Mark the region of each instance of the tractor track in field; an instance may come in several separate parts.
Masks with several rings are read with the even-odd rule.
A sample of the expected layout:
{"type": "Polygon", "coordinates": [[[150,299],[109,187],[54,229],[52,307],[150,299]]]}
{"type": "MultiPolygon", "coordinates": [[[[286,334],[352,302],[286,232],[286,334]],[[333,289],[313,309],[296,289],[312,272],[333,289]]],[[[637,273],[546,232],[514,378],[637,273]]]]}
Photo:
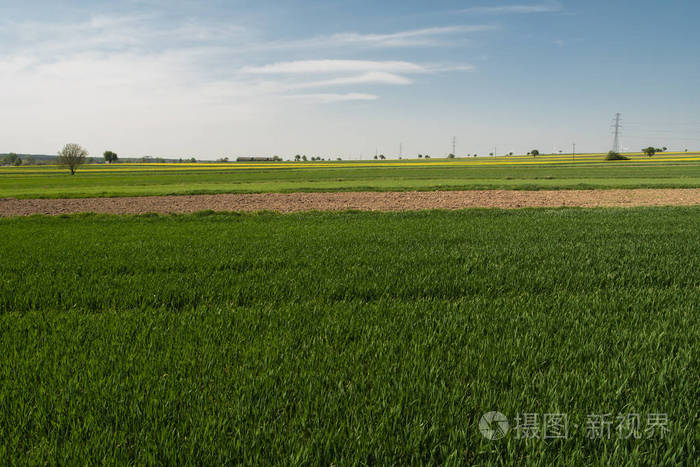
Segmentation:
{"type": "Polygon", "coordinates": [[[23,216],[38,214],[55,215],[78,213],[136,214],[153,213],[190,213],[207,210],[220,211],[242,211],[246,212],[266,210],[279,212],[360,210],[367,211],[406,211],[432,209],[498,208],[511,209],[534,207],[610,207],[665,206],[683,206],[700,205],[700,189],[607,189],[603,190],[541,190],[535,191],[513,190],[367,192],[293,193],[231,194],[63,199],[22,199],[6,198],[0,199],[0,217],[23,216]]]}

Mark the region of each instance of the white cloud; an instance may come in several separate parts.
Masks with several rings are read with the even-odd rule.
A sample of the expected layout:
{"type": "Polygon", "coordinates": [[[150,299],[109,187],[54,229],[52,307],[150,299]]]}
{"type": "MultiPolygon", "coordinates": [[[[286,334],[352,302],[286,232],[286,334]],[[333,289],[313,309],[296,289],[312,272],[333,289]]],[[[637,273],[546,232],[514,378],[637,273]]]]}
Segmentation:
{"type": "Polygon", "coordinates": [[[538,13],[557,12],[563,9],[562,5],[558,2],[546,2],[548,3],[530,4],[517,4],[494,6],[487,6],[471,7],[459,10],[460,13],[498,14],[519,14],[538,13]]]}
{"type": "Polygon", "coordinates": [[[247,29],[239,25],[219,23],[201,23],[191,20],[175,24],[158,22],[152,16],[112,16],[98,15],[82,21],[67,23],[43,22],[0,22],[0,36],[5,35],[7,41],[12,41],[14,50],[42,56],[52,57],[58,54],[105,51],[143,50],[152,51],[207,45],[224,44],[233,40],[241,41],[245,40],[247,29]]]}
{"type": "Polygon", "coordinates": [[[370,72],[357,75],[345,76],[331,79],[299,83],[288,86],[291,89],[302,89],[322,87],[365,84],[380,85],[405,85],[412,84],[413,80],[397,74],[382,72],[370,72]]]}
{"type": "Polygon", "coordinates": [[[353,60],[324,59],[322,60],[305,60],[280,62],[262,66],[250,66],[244,67],[241,71],[248,74],[322,74],[352,72],[370,72],[423,73],[428,71],[426,68],[418,64],[404,61],[387,61],[353,60]]]}
{"type": "Polygon", "coordinates": [[[366,45],[374,47],[401,47],[418,46],[439,45],[443,43],[435,39],[440,36],[454,35],[463,33],[485,31],[495,29],[495,26],[487,25],[460,25],[454,26],[436,27],[410,30],[387,34],[369,34],[347,33],[340,33],[332,35],[326,38],[319,38],[323,43],[355,45],[366,45]]]}
{"type": "Polygon", "coordinates": [[[378,99],[378,96],[372,94],[360,93],[317,93],[315,94],[298,94],[285,96],[289,99],[303,100],[311,102],[327,103],[353,101],[369,101],[378,99]]]}
{"type": "MultiPolygon", "coordinates": [[[[321,55],[310,42],[343,49],[337,56],[360,56],[366,48],[433,45],[441,38],[451,40],[455,35],[484,30],[488,26],[449,26],[424,28],[385,34],[338,33],[320,38],[303,39],[287,45],[303,51],[305,60],[273,61],[286,56],[276,49],[284,44],[264,42],[254,32],[236,25],[192,21],[174,22],[148,16],[92,16],[70,23],[0,22],[0,102],[4,103],[0,123],[4,148],[18,152],[53,152],[68,140],[78,141],[97,154],[108,147],[125,154],[196,155],[218,155],[210,148],[223,148],[246,141],[253,145],[266,141],[271,129],[288,128],[289,141],[307,141],[297,129],[307,123],[298,120],[298,107],[303,104],[307,115],[315,111],[312,105],[379,100],[381,93],[367,87],[411,85],[415,75],[472,69],[470,65],[421,63],[397,60],[312,59],[321,55]]],[[[308,119],[309,132],[320,120],[308,119]]]]}
{"type": "Polygon", "coordinates": [[[260,42],[252,44],[246,44],[243,49],[249,51],[298,50],[314,50],[345,49],[349,47],[378,48],[418,47],[431,46],[448,46],[463,42],[463,40],[456,40],[455,36],[463,36],[470,33],[500,29],[497,25],[481,24],[479,25],[464,25],[433,27],[409,30],[383,34],[371,33],[344,32],[293,40],[260,42]]]}

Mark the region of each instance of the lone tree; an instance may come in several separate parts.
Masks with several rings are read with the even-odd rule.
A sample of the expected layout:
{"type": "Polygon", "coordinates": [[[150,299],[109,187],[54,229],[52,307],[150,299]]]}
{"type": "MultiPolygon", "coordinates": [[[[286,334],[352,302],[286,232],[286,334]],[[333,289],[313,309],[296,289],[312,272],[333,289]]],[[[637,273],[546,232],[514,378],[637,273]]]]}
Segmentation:
{"type": "Polygon", "coordinates": [[[77,144],[66,144],[58,154],[58,164],[70,169],[71,175],[74,175],[77,167],[85,163],[88,152],[84,148],[77,144]]]}
{"type": "Polygon", "coordinates": [[[115,152],[111,151],[107,150],[109,151],[105,151],[103,155],[106,162],[109,163],[113,163],[117,162],[118,158],[118,156],[115,152]]]}
{"type": "Polygon", "coordinates": [[[655,156],[654,155],[658,152],[662,152],[658,149],[651,146],[643,149],[641,151],[649,157],[655,156]]]}
{"type": "Polygon", "coordinates": [[[533,150],[529,153],[534,157],[538,156],[540,154],[538,150],[536,149],[533,150]]]}

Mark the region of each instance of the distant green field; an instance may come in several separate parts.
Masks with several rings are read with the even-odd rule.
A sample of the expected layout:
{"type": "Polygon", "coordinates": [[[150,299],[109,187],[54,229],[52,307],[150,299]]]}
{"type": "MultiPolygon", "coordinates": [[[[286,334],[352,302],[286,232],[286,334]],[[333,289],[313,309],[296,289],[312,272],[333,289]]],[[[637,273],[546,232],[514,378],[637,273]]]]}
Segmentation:
{"type": "Polygon", "coordinates": [[[685,465],[700,457],[700,350],[700,255],[700,208],[684,208],[474,210],[397,213],[216,214],[126,217],[88,215],[0,219],[0,464],[201,464],[240,464],[399,465],[441,463],[452,465],[685,465]],[[506,414],[513,428],[520,414],[538,414],[540,431],[545,414],[567,415],[567,437],[525,439],[514,429],[498,442],[485,439],[477,428],[481,415],[494,409],[506,414]],[[606,415],[610,434],[590,431],[598,415],[606,415]],[[640,425],[628,429],[615,417],[639,414],[640,425]],[[665,420],[652,431],[653,418],[665,420]]]}
{"type": "Polygon", "coordinates": [[[379,191],[489,189],[570,189],[605,188],[700,188],[700,153],[658,155],[652,158],[636,155],[629,161],[603,161],[603,155],[578,155],[573,162],[571,156],[505,157],[456,159],[449,161],[444,159],[365,162],[249,163],[214,164],[141,164],[93,165],[85,166],[73,177],[67,171],[56,167],[37,166],[0,168],[0,197],[37,198],[124,196],[183,194],[318,191],[379,191]]]}

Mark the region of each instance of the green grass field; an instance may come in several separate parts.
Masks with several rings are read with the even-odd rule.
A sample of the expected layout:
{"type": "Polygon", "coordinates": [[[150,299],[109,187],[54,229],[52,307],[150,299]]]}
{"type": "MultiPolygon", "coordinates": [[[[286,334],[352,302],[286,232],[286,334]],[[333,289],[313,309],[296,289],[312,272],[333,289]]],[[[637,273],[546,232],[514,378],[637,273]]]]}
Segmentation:
{"type": "Polygon", "coordinates": [[[531,157],[488,157],[448,160],[444,159],[366,162],[248,163],[216,164],[144,164],[86,165],[73,177],[64,169],[48,166],[8,167],[0,168],[0,197],[33,198],[88,197],[221,193],[245,193],[315,191],[380,191],[490,189],[577,189],[602,188],[700,188],[700,153],[673,154],[669,153],[649,158],[635,154],[630,161],[603,161],[603,155],[578,155],[575,160],[566,155],[531,157]]]}
{"type": "Polygon", "coordinates": [[[217,214],[127,217],[89,215],[0,219],[0,464],[308,464],[329,465],[376,464],[651,465],[691,463],[700,456],[700,313],[700,208],[475,210],[396,213],[217,214]],[[499,441],[487,441],[478,430],[480,415],[495,409],[515,423],[517,413],[568,414],[569,432],[565,439],[519,439],[513,430],[499,441]],[[589,414],[641,414],[640,438],[621,439],[614,422],[610,439],[589,439],[586,425],[589,414]],[[668,433],[646,433],[650,414],[666,414],[668,433]]]}

